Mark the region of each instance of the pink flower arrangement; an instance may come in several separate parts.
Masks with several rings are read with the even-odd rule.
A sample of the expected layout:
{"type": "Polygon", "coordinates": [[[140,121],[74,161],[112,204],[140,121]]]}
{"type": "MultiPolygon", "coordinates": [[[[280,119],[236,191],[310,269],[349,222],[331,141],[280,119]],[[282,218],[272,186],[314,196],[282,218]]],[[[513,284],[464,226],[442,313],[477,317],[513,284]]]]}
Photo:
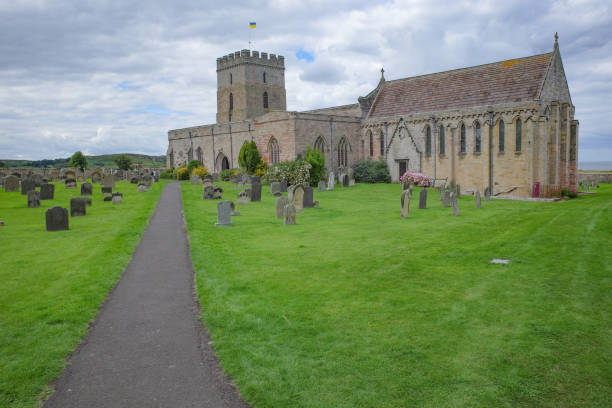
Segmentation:
{"type": "Polygon", "coordinates": [[[421,173],[405,172],[400,178],[400,182],[403,183],[407,181],[419,186],[423,187],[427,187],[431,185],[431,178],[421,173]]]}

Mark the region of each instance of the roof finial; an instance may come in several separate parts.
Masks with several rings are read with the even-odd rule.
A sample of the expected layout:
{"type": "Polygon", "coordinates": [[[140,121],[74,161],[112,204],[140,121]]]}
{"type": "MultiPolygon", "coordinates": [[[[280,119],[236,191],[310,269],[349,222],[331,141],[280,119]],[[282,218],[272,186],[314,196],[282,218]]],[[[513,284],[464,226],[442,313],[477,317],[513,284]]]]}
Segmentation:
{"type": "Polygon", "coordinates": [[[384,68],[381,68],[381,80],[385,80],[384,75],[384,68]]]}
{"type": "Polygon", "coordinates": [[[555,40],[554,45],[555,49],[558,48],[558,34],[556,31],[554,37],[555,40]]]}

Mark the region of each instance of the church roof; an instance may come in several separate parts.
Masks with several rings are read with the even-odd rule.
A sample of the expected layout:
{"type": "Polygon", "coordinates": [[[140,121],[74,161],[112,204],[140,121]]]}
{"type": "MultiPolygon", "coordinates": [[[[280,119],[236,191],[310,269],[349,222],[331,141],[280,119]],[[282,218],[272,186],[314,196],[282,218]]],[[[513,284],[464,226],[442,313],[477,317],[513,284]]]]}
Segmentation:
{"type": "Polygon", "coordinates": [[[368,118],[384,117],[415,113],[421,113],[507,103],[532,101],[538,98],[553,52],[524,58],[516,59],[425,75],[384,82],[369,113],[368,118]]]}

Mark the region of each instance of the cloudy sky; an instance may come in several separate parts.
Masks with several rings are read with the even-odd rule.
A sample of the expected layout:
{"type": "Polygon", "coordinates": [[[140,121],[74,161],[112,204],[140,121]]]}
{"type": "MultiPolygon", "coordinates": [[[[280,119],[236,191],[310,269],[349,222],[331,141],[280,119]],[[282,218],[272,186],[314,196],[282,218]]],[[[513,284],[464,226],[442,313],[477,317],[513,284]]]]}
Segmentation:
{"type": "Polygon", "coordinates": [[[0,158],[40,159],[66,157],[79,149],[88,154],[128,152],[157,155],[166,153],[168,130],[214,122],[216,110],[216,58],[248,47],[249,21],[256,21],[257,28],[251,31],[254,49],[285,56],[288,110],[302,110],[353,103],[376,86],[383,66],[388,80],[552,51],[554,31],[558,31],[560,47],[580,128],[580,161],[612,160],[612,127],[607,121],[612,115],[612,15],[610,2],[581,0],[552,1],[418,0],[395,1],[327,0],[212,1],[202,0],[149,1],[113,0],[3,0],[0,7],[0,158]]]}

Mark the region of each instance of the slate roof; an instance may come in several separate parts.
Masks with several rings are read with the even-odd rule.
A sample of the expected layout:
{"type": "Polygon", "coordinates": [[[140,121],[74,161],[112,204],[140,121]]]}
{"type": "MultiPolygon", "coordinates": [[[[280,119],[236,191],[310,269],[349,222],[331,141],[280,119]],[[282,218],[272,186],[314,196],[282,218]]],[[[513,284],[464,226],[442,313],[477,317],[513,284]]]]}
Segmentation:
{"type": "Polygon", "coordinates": [[[404,114],[429,112],[479,106],[495,105],[504,103],[532,101],[537,99],[548,69],[553,52],[529,57],[503,61],[488,64],[385,82],[376,99],[367,117],[371,118],[393,116],[404,114]]]}

